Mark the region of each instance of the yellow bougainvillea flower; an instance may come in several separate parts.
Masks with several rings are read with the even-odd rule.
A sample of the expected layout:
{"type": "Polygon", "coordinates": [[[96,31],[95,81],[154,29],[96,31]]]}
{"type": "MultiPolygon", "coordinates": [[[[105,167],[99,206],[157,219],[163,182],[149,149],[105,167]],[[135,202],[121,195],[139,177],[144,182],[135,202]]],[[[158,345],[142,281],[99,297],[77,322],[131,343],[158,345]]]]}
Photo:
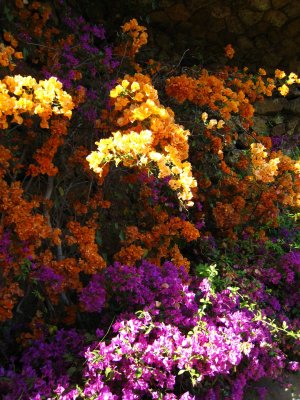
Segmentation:
{"type": "Polygon", "coordinates": [[[205,112],[203,112],[201,116],[202,121],[205,122],[206,122],[208,118],[208,114],[205,112]]]}
{"type": "Polygon", "coordinates": [[[298,77],[297,74],[293,73],[294,72],[291,72],[288,77],[288,79],[286,83],[289,85],[291,85],[297,82],[298,81],[298,77]]]}
{"type": "Polygon", "coordinates": [[[131,91],[134,92],[135,92],[140,89],[140,86],[138,82],[133,82],[131,85],[131,91]]]}
{"type": "Polygon", "coordinates": [[[223,128],[223,127],[225,123],[223,120],[219,120],[217,124],[217,129],[219,129],[223,128]]]}
{"type": "Polygon", "coordinates": [[[218,121],[215,119],[211,119],[208,124],[207,127],[207,129],[212,129],[213,127],[217,125],[218,121]]]}
{"type": "Polygon", "coordinates": [[[278,89],[278,90],[282,96],[286,96],[289,92],[289,90],[288,86],[284,84],[285,85],[280,86],[278,89]]]}
{"type": "Polygon", "coordinates": [[[116,98],[122,93],[124,89],[121,85],[117,85],[115,88],[110,91],[110,97],[112,98],[116,98]]]}
{"type": "Polygon", "coordinates": [[[193,194],[191,189],[197,185],[196,181],[192,176],[190,163],[185,161],[188,157],[188,137],[190,132],[174,122],[174,112],[160,104],[157,91],[153,87],[149,76],[138,73],[133,76],[127,75],[120,82],[111,92],[111,102],[117,115],[116,122],[120,130],[113,132],[111,136],[96,143],[98,147],[96,152],[92,152],[87,158],[91,169],[101,175],[104,165],[114,161],[115,165],[121,164],[126,167],[132,167],[147,168],[150,173],[157,173],[158,178],[171,177],[170,186],[176,193],[178,198],[182,204],[191,206],[193,194]],[[140,130],[144,126],[149,129],[140,130]]]}
{"type": "Polygon", "coordinates": [[[122,84],[122,87],[126,89],[129,85],[130,84],[128,80],[125,79],[123,80],[121,86],[122,84]]]}

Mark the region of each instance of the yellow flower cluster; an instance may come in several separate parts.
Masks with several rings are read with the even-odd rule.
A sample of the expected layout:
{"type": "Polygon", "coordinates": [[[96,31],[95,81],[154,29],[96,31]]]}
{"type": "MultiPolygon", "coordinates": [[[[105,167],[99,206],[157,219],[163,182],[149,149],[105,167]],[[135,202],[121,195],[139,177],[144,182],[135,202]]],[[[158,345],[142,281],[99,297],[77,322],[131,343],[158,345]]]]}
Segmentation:
{"type": "Polygon", "coordinates": [[[274,181],[274,177],[278,175],[278,164],[280,163],[280,159],[277,157],[270,160],[266,161],[268,154],[265,150],[264,144],[259,143],[251,143],[251,157],[253,168],[253,172],[256,179],[265,183],[269,183],[274,181]]]}
{"type": "Polygon", "coordinates": [[[278,90],[282,96],[286,96],[289,92],[289,89],[287,85],[284,84],[278,88],[278,90]]]}
{"type": "Polygon", "coordinates": [[[12,122],[23,124],[22,114],[27,113],[31,115],[38,115],[41,119],[40,127],[44,128],[49,128],[48,121],[52,114],[62,114],[71,119],[71,117],[74,106],[71,96],[62,89],[62,83],[52,76],[49,80],[44,80],[37,82],[32,76],[25,76],[18,75],[14,76],[6,76],[0,83],[0,128],[5,129],[8,127],[7,116],[13,116],[12,122]]]}
{"type": "Polygon", "coordinates": [[[96,172],[100,174],[102,173],[102,169],[100,166],[115,160],[117,166],[121,161],[124,166],[131,167],[137,165],[144,165],[148,163],[148,159],[145,155],[147,152],[147,148],[150,148],[152,141],[152,133],[148,129],[139,133],[132,131],[130,133],[122,135],[121,131],[113,132],[113,136],[107,139],[103,139],[95,143],[98,146],[97,151],[93,151],[87,158],[91,168],[96,172]]]}
{"type": "MultiPolygon", "coordinates": [[[[291,72],[287,78],[285,83],[278,87],[278,90],[282,96],[286,96],[289,92],[289,88],[288,85],[291,85],[296,83],[298,84],[300,83],[300,79],[296,73],[291,72]]],[[[286,78],[286,74],[285,72],[278,69],[276,69],[275,72],[275,78],[282,80],[282,79],[286,78]]]]}
{"type": "Polygon", "coordinates": [[[161,105],[158,99],[157,91],[153,88],[150,77],[138,73],[133,76],[128,76],[110,92],[115,111],[117,112],[116,119],[118,125],[123,130],[114,132],[110,138],[101,140],[97,144],[98,150],[91,153],[87,158],[91,168],[101,175],[103,166],[114,160],[117,166],[120,162],[127,167],[145,167],[152,171],[154,167],[158,168],[158,177],[163,178],[168,176],[172,177],[169,184],[172,189],[176,190],[179,200],[187,206],[192,206],[192,190],[197,184],[192,175],[190,162],[186,161],[188,154],[188,136],[190,132],[179,125],[175,123],[172,110],[161,105]]]}

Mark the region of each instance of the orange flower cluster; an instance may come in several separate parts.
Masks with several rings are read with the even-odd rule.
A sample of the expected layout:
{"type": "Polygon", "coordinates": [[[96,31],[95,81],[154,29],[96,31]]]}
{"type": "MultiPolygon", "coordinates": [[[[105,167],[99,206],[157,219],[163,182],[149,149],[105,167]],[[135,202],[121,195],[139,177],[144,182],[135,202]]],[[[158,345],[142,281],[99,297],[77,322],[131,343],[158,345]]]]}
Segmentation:
{"type": "Polygon", "coordinates": [[[39,202],[35,200],[28,201],[23,197],[24,193],[19,181],[13,182],[10,186],[4,180],[0,180],[0,189],[1,193],[0,204],[0,211],[2,214],[2,219],[4,226],[13,228],[18,237],[22,241],[29,241],[36,248],[40,246],[41,242],[41,238],[49,238],[54,234],[48,224],[45,218],[41,214],[37,214],[33,211],[39,206],[39,202]]]}
{"type": "Polygon", "coordinates": [[[222,118],[229,121],[231,113],[237,113],[243,110],[245,116],[253,116],[253,109],[249,104],[249,100],[245,98],[245,94],[241,91],[237,93],[225,86],[223,80],[213,75],[209,75],[207,71],[203,70],[199,78],[195,79],[187,76],[186,74],[177,77],[173,77],[167,80],[166,91],[168,95],[174,97],[177,101],[181,102],[188,100],[200,106],[208,106],[212,110],[219,111],[222,118]]]}
{"type": "Polygon", "coordinates": [[[26,29],[29,34],[37,38],[41,37],[43,29],[51,14],[51,8],[49,4],[45,3],[37,2],[39,1],[28,2],[20,0],[15,0],[15,4],[17,9],[18,17],[22,24],[26,29]]]}
{"type": "Polygon", "coordinates": [[[55,155],[59,147],[64,143],[63,136],[67,135],[68,123],[66,119],[61,118],[51,119],[50,126],[50,131],[51,135],[44,143],[41,148],[37,150],[35,155],[32,157],[37,161],[38,166],[34,165],[33,164],[29,165],[28,174],[34,176],[41,174],[47,174],[48,176],[52,176],[57,175],[58,169],[52,162],[55,155]]]}
{"type": "Polygon", "coordinates": [[[0,145],[0,179],[2,180],[4,177],[9,167],[9,160],[12,159],[12,155],[9,149],[8,149],[2,145],[0,145]]]}
{"type": "Polygon", "coordinates": [[[274,158],[267,162],[266,160],[267,156],[267,152],[265,151],[265,147],[260,143],[251,143],[251,159],[253,168],[253,172],[256,179],[265,183],[273,182],[278,173],[278,168],[277,166],[280,161],[279,158],[274,158]]]}
{"type": "Polygon", "coordinates": [[[233,45],[229,44],[225,47],[224,51],[225,49],[225,53],[226,57],[229,57],[227,58],[232,59],[234,57],[235,51],[232,46],[233,45]]]}
{"type": "Polygon", "coordinates": [[[11,319],[13,316],[13,309],[18,299],[24,294],[17,283],[9,282],[8,286],[2,287],[0,289],[0,321],[3,322],[8,319],[11,319]]]}
{"type": "Polygon", "coordinates": [[[142,46],[146,44],[148,39],[148,35],[146,32],[147,29],[143,26],[139,25],[136,19],[131,19],[130,21],[125,23],[122,27],[123,32],[129,37],[130,43],[127,42],[125,48],[124,45],[118,48],[117,49],[118,53],[123,55],[125,54],[130,57],[134,57],[138,52],[142,46]]]}
{"type": "Polygon", "coordinates": [[[247,70],[241,72],[236,68],[225,68],[224,70],[214,75],[210,74],[203,68],[197,78],[191,77],[185,74],[167,79],[166,84],[166,93],[181,103],[187,100],[200,106],[205,106],[210,108],[210,110],[219,112],[220,116],[227,121],[230,119],[232,114],[240,115],[243,125],[247,128],[252,125],[252,119],[254,112],[254,108],[251,103],[264,98],[262,96],[271,96],[276,86],[273,78],[264,78],[265,71],[261,69],[259,75],[247,74],[247,70]]]}
{"type": "Polygon", "coordinates": [[[145,249],[138,245],[131,244],[131,245],[122,248],[119,252],[115,254],[115,260],[120,262],[126,265],[135,265],[137,261],[139,261],[144,257],[145,253],[145,249]]]}
{"type": "Polygon", "coordinates": [[[12,317],[12,310],[19,298],[23,295],[23,291],[16,279],[22,275],[21,266],[25,257],[24,253],[20,248],[21,243],[27,243],[27,256],[35,257],[35,253],[41,245],[43,239],[47,238],[55,242],[59,231],[51,229],[45,217],[40,214],[36,214],[35,210],[40,204],[36,201],[28,201],[23,198],[24,193],[20,186],[20,182],[15,182],[10,185],[1,178],[0,181],[0,190],[1,194],[0,203],[0,213],[1,217],[0,238],[3,236],[4,229],[13,233],[14,240],[11,245],[10,252],[14,257],[11,262],[7,262],[6,258],[0,254],[1,276],[2,283],[0,301],[0,320],[4,320],[12,317]]]}
{"type": "Polygon", "coordinates": [[[251,143],[248,159],[245,155],[235,164],[234,169],[238,172],[244,171],[242,175],[229,168],[224,169],[221,162],[221,169],[224,175],[217,185],[210,185],[207,189],[207,184],[201,185],[203,179],[200,174],[199,188],[203,190],[203,195],[200,191],[200,197],[204,204],[207,212],[212,212],[219,234],[231,238],[236,238],[237,227],[241,229],[252,226],[254,230],[258,233],[257,225],[278,226],[278,219],[280,206],[299,207],[300,194],[299,189],[300,185],[299,162],[294,160],[278,151],[269,153],[266,147],[261,143],[251,143]]]}
{"type": "Polygon", "coordinates": [[[0,66],[4,67],[8,67],[10,71],[14,70],[16,65],[12,57],[13,57],[18,60],[23,58],[23,56],[22,52],[18,51],[16,51],[16,47],[18,46],[18,41],[14,38],[12,34],[6,31],[5,31],[3,37],[4,35],[4,40],[10,44],[6,46],[2,43],[0,43],[0,66]]]}
{"type": "Polygon", "coordinates": [[[78,245],[80,253],[83,258],[79,263],[81,270],[88,274],[93,274],[104,268],[106,264],[102,257],[101,257],[99,253],[97,244],[95,242],[96,227],[90,226],[81,226],[77,221],[72,221],[68,223],[68,228],[73,236],[67,236],[67,241],[69,245],[76,244],[78,245]]]}
{"type": "MultiPolygon", "coordinates": [[[[152,215],[153,222],[153,226],[147,230],[138,228],[137,226],[127,226],[125,234],[125,239],[122,243],[122,250],[115,255],[116,260],[122,262],[130,262],[134,263],[147,255],[147,258],[158,265],[161,265],[164,260],[169,259],[178,267],[182,266],[189,271],[190,264],[188,260],[183,257],[176,242],[180,239],[184,239],[187,243],[199,239],[200,234],[197,228],[189,221],[185,221],[178,217],[170,217],[167,212],[163,212],[157,208],[148,206],[144,203],[144,209],[140,214],[141,221],[148,215],[152,215]]],[[[141,194],[142,196],[146,195],[147,189],[145,188],[141,194]]]]}
{"type": "Polygon", "coordinates": [[[227,71],[226,74],[226,78],[229,85],[237,90],[242,91],[247,98],[248,98],[250,103],[254,103],[254,102],[259,100],[263,100],[265,96],[272,96],[274,90],[276,86],[274,79],[269,77],[265,77],[265,71],[261,69],[260,73],[255,75],[253,74],[249,74],[245,71],[241,72],[234,68],[233,72],[227,71]],[[230,80],[227,78],[231,78],[230,80]]]}
{"type": "Polygon", "coordinates": [[[225,203],[217,202],[213,210],[213,214],[219,228],[227,230],[236,226],[241,223],[242,219],[241,213],[244,209],[246,201],[240,196],[236,196],[231,203],[225,203]]]}

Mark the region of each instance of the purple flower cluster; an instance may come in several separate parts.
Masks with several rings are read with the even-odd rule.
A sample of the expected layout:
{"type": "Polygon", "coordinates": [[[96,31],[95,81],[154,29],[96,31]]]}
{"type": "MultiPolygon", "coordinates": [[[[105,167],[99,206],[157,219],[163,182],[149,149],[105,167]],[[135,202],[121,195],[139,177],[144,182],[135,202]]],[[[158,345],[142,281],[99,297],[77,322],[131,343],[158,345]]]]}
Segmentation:
{"type": "Polygon", "coordinates": [[[131,313],[137,310],[144,309],[158,315],[166,323],[171,323],[181,326],[189,327],[193,325],[195,316],[198,309],[195,293],[189,289],[188,285],[190,278],[183,268],[179,269],[169,262],[166,262],[161,268],[144,260],[139,267],[122,265],[119,262],[109,267],[101,273],[93,275],[89,284],[82,291],[80,299],[81,303],[86,311],[101,311],[106,299],[108,300],[108,305],[118,310],[118,313],[131,313]]]}
{"type": "MultiPolygon", "coordinates": [[[[74,37],[74,44],[67,41],[62,45],[58,60],[49,67],[43,67],[43,73],[46,78],[53,76],[57,77],[63,84],[66,90],[76,89],[79,83],[85,87],[89,91],[96,91],[90,86],[94,86],[95,79],[101,79],[101,84],[103,79],[103,75],[105,75],[105,81],[109,83],[111,72],[119,65],[119,61],[114,59],[111,47],[105,41],[106,37],[105,28],[101,25],[93,25],[88,22],[81,16],[72,16],[71,9],[67,8],[63,11],[66,16],[62,19],[65,26],[65,31],[74,37]],[[78,77],[79,71],[85,79],[78,77]]],[[[98,90],[94,98],[89,97],[90,93],[87,93],[87,99],[84,109],[78,107],[81,114],[89,121],[95,121],[98,116],[96,110],[100,109],[99,105],[104,103],[104,98],[103,91],[98,90]],[[97,108],[94,107],[97,103],[97,108]]]]}
{"type": "Polygon", "coordinates": [[[48,286],[55,290],[60,290],[64,280],[64,277],[54,272],[52,268],[45,266],[41,266],[36,272],[33,276],[34,277],[40,281],[43,282],[47,283],[48,286]]]}
{"type": "Polygon", "coordinates": [[[82,306],[85,311],[92,312],[101,312],[106,300],[106,293],[104,279],[103,275],[95,274],[92,278],[87,286],[83,289],[80,297],[80,301],[82,306]]]}
{"type": "Polygon", "coordinates": [[[74,371],[74,366],[82,361],[80,356],[84,343],[84,337],[73,330],[66,331],[61,329],[50,341],[43,339],[35,341],[31,347],[26,348],[20,360],[22,367],[21,373],[15,373],[15,365],[12,364],[8,369],[0,368],[0,392],[5,400],[13,400],[17,399],[32,400],[41,400],[45,398],[55,398],[56,394],[62,393],[62,388],[68,387],[69,397],[59,397],[60,399],[69,400],[77,397],[70,396],[70,391],[72,394],[71,382],[71,378],[74,371]]]}
{"type": "Polygon", "coordinates": [[[154,175],[149,175],[144,172],[140,172],[138,176],[141,183],[146,184],[151,190],[151,195],[149,199],[156,205],[159,204],[164,204],[171,208],[174,208],[177,201],[175,197],[173,192],[169,190],[168,182],[170,181],[171,177],[166,177],[163,179],[159,179],[154,175]]]}
{"type": "Polygon", "coordinates": [[[11,242],[10,235],[11,235],[9,231],[4,231],[6,232],[3,232],[2,236],[0,239],[0,257],[3,258],[6,263],[8,263],[12,261],[12,257],[11,256],[9,250],[11,242]]]}
{"type": "Polygon", "coordinates": [[[103,321],[97,330],[93,340],[74,331],[58,331],[53,337],[41,339],[25,350],[18,365],[11,361],[11,365],[1,371],[0,388],[5,400],[12,400],[20,396],[24,399],[61,399],[65,400],[85,398],[118,399],[197,399],[201,400],[224,399],[242,400],[248,383],[264,377],[276,377],[285,369],[296,370],[300,367],[296,361],[288,361],[275,340],[268,325],[256,318],[255,312],[244,306],[240,297],[229,289],[214,293],[207,279],[190,278],[183,269],[178,269],[168,261],[160,268],[144,260],[139,267],[127,266],[116,263],[99,274],[93,275],[90,282],[83,290],[80,297],[81,305],[88,311],[96,312],[102,317],[101,321],[116,320],[111,327],[103,321]]]}
{"type": "Polygon", "coordinates": [[[79,29],[86,34],[91,34],[100,39],[103,40],[105,39],[105,31],[103,27],[101,26],[92,25],[86,22],[84,18],[82,16],[74,17],[71,16],[71,11],[70,8],[67,12],[68,15],[63,18],[63,22],[73,31],[74,31],[79,29]]]}

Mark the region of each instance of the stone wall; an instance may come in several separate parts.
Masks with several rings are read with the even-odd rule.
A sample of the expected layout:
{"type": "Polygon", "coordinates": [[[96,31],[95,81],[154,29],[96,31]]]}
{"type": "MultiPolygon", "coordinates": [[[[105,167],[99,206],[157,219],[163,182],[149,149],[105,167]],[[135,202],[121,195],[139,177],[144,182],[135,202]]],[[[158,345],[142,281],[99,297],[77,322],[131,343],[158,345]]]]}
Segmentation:
{"type": "MultiPolygon", "coordinates": [[[[228,0],[213,0],[209,1],[191,0],[176,2],[168,0],[157,3],[170,3],[160,9],[149,14],[153,23],[160,24],[161,28],[165,27],[166,31],[173,39],[174,47],[183,51],[189,47],[192,56],[196,58],[200,56],[204,63],[207,56],[214,62],[222,62],[223,48],[228,43],[232,43],[237,51],[237,59],[240,64],[251,66],[263,66],[267,68],[282,67],[289,70],[299,71],[300,65],[300,0],[242,0],[238,1],[228,0]]],[[[155,42],[160,43],[158,31],[155,42]]]]}
{"type": "MultiPolygon", "coordinates": [[[[267,389],[267,394],[265,400],[300,400],[300,373],[292,374],[288,377],[288,385],[282,385],[279,383],[270,379],[264,379],[254,386],[263,387],[267,389]]],[[[259,400],[259,396],[254,394],[254,391],[249,390],[245,397],[245,400],[259,400]]]]}
{"type": "Polygon", "coordinates": [[[87,15],[89,19],[109,22],[113,29],[117,29],[126,19],[134,17],[147,26],[150,34],[149,48],[153,50],[155,56],[159,56],[166,60],[179,61],[184,53],[182,65],[204,64],[203,66],[224,63],[223,49],[226,44],[232,43],[238,52],[235,62],[242,66],[264,67],[270,70],[276,67],[280,67],[289,71],[300,73],[300,0],[294,0],[134,0],[125,1],[93,0],[85,3],[84,7],[79,0],[69,0],[76,3],[83,13],[87,15]]]}
{"type": "MultiPolygon", "coordinates": [[[[173,46],[177,52],[182,53],[189,48],[191,56],[207,62],[206,58],[217,64],[223,61],[223,47],[231,42],[237,51],[237,58],[238,64],[256,67],[262,66],[268,69],[279,67],[296,72],[300,72],[300,0],[212,0],[208,1],[198,0],[177,1],[165,0],[157,2],[160,8],[149,13],[150,21],[156,26],[165,32],[166,36],[171,37],[173,46]]],[[[160,32],[155,31],[155,43],[161,43],[160,32]]],[[[163,44],[167,45],[167,39],[164,35],[163,44]]]]}
{"type": "Polygon", "coordinates": [[[254,118],[254,128],[257,133],[264,133],[272,137],[277,146],[283,150],[287,150],[292,147],[291,144],[293,144],[300,139],[300,93],[297,92],[289,98],[285,98],[281,97],[277,98],[267,98],[262,102],[256,103],[255,106],[256,112],[254,118]]]}

